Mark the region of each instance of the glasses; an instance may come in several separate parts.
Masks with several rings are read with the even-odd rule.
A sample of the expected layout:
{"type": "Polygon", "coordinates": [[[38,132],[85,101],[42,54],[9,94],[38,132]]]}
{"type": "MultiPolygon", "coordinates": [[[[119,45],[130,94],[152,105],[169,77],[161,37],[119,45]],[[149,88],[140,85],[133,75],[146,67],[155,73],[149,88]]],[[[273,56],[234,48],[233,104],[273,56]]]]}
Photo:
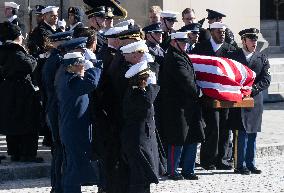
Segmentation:
{"type": "Polygon", "coordinates": [[[201,33],[198,31],[192,31],[192,34],[196,35],[201,33]]]}

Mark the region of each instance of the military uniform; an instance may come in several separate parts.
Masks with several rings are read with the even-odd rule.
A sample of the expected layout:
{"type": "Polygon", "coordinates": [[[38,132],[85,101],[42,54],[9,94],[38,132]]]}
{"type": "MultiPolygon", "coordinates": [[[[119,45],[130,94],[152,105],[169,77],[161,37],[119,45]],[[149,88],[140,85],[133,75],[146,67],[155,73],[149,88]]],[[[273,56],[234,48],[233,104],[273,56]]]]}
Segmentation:
{"type": "MultiPolygon", "coordinates": [[[[234,142],[235,154],[234,158],[235,163],[235,167],[239,172],[243,172],[244,168],[248,168],[252,172],[256,172],[255,162],[256,146],[256,142],[257,132],[261,132],[261,128],[263,108],[263,95],[262,91],[268,88],[270,84],[271,78],[269,71],[270,65],[267,57],[263,53],[256,52],[248,59],[247,59],[243,49],[239,49],[235,51],[228,54],[230,58],[237,61],[245,65],[255,72],[256,76],[252,89],[251,97],[253,97],[254,101],[254,108],[244,108],[230,109],[229,120],[229,125],[231,129],[236,130],[235,137],[235,144],[234,142]]],[[[242,36],[247,37],[248,33],[253,38],[257,38],[258,30],[253,28],[242,30],[239,34],[242,36]]]]}
{"type": "MultiPolygon", "coordinates": [[[[203,109],[203,116],[206,124],[205,133],[205,141],[206,142],[202,143],[200,155],[200,162],[202,166],[206,168],[216,166],[223,166],[222,161],[228,148],[229,136],[229,131],[226,125],[228,117],[228,109],[217,109],[211,108],[204,106],[203,109]]],[[[208,40],[197,44],[193,50],[194,54],[210,56],[227,57],[227,52],[232,51],[236,48],[225,42],[224,42],[219,49],[215,52],[209,39],[208,40]]]]}
{"type": "MultiPolygon", "coordinates": [[[[178,31],[186,32],[190,33],[195,34],[198,39],[197,41],[199,40],[199,36],[201,28],[201,24],[197,23],[192,23],[184,26],[180,29],[178,31]]],[[[197,43],[193,43],[192,40],[188,43],[186,50],[186,53],[190,54],[193,53],[193,50],[196,44],[197,43]]],[[[188,35],[189,40],[191,39],[190,35],[188,35]]]]}
{"type": "MultiPolygon", "coordinates": [[[[225,42],[235,47],[236,48],[238,48],[238,46],[234,39],[234,35],[232,31],[228,28],[226,28],[225,33],[225,42]]],[[[207,9],[205,10],[208,12],[208,16],[207,19],[218,19],[222,18],[227,16],[223,14],[213,10],[207,9]]],[[[203,28],[200,31],[199,43],[210,39],[211,35],[210,33],[210,29],[208,28],[207,30],[203,28]]]]}
{"type": "MultiPolygon", "coordinates": [[[[146,46],[147,44],[149,50],[149,54],[153,57],[154,61],[154,63],[150,63],[149,65],[153,66],[152,71],[156,72],[157,84],[160,85],[160,81],[161,73],[163,67],[165,51],[159,46],[159,43],[152,34],[154,33],[158,33],[162,35],[163,35],[164,31],[163,33],[161,26],[161,23],[157,23],[146,26],[142,29],[145,33],[151,35],[153,40],[152,41],[148,40],[146,42],[146,46]]],[[[166,154],[164,148],[165,150],[165,144],[163,144],[165,141],[161,134],[162,129],[161,128],[161,99],[160,92],[159,92],[154,103],[155,117],[156,131],[157,141],[158,141],[160,164],[160,174],[162,175],[166,173],[166,154]]]]}
{"type": "MultiPolygon", "coordinates": [[[[61,171],[63,160],[63,152],[60,138],[59,133],[58,112],[58,108],[57,99],[54,86],[54,82],[56,73],[60,66],[63,58],[62,54],[62,50],[55,48],[50,51],[50,56],[45,63],[42,70],[42,78],[43,88],[45,91],[47,97],[45,113],[46,113],[46,121],[48,126],[51,131],[52,137],[52,141],[53,143],[51,148],[52,150],[51,174],[51,186],[53,191],[62,192],[62,186],[61,181],[62,175],[61,171]]],[[[59,41],[70,40],[73,32],[60,32],[48,37],[53,42],[59,41]]]]}
{"type": "Polygon", "coordinates": [[[164,31],[163,39],[161,45],[160,43],[161,48],[165,51],[167,50],[170,44],[171,39],[170,34],[175,32],[174,29],[169,29],[169,28],[166,23],[166,19],[167,21],[178,22],[177,17],[177,15],[178,13],[170,11],[162,11],[161,13],[161,17],[163,21],[164,19],[165,26],[167,29],[167,31],[164,31]]]}
{"type": "MultiPolygon", "coordinates": [[[[74,73],[67,72],[64,67],[74,64],[76,62],[77,58],[81,60],[84,59],[82,55],[78,56],[77,52],[64,55],[64,66],[56,75],[55,84],[58,101],[60,120],[59,118],[60,128],[60,135],[63,147],[64,155],[63,186],[64,193],[74,192],[75,193],[81,193],[81,185],[85,183],[96,183],[98,179],[96,179],[96,174],[92,165],[91,164],[91,147],[92,135],[89,108],[89,94],[95,89],[98,83],[101,71],[101,67],[85,67],[86,70],[83,78],[74,73]]],[[[88,64],[85,61],[84,65],[88,64]]]]}
{"type": "MultiPolygon", "coordinates": [[[[185,53],[172,46],[170,46],[165,56],[165,61],[162,73],[162,81],[161,85],[162,91],[161,95],[162,105],[162,125],[163,131],[168,147],[168,173],[170,173],[170,179],[184,179],[177,170],[182,152],[184,152],[182,171],[183,175],[187,177],[194,174],[194,166],[198,142],[202,142],[204,138],[203,129],[203,124],[201,116],[201,108],[198,102],[198,99],[201,91],[196,84],[195,75],[191,61],[185,53]]],[[[186,32],[177,32],[176,34],[183,34],[182,38],[174,38],[174,33],[172,38],[178,39],[175,41],[188,41],[186,32]]]]}
{"type": "Polygon", "coordinates": [[[22,23],[20,21],[17,15],[18,13],[18,12],[20,5],[19,5],[14,2],[4,2],[5,9],[6,8],[10,8],[12,9],[12,13],[13,15],[9,18],[8,19],[9,22],[16,25],[20,27],[22,34],[23,34],[27,33],[25,31],[25,25],[22,23]]]}

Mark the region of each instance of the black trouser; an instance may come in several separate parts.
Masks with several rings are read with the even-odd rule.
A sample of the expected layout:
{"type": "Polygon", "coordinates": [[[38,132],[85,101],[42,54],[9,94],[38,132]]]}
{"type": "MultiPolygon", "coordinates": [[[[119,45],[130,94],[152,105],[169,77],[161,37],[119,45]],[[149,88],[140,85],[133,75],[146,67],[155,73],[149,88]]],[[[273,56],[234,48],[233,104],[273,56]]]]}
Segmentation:
{"type": "Polygon", "coordinates": [[[31,132],[31,133],[20,135],[7,135],[6,138],[7,143],[8,155],[14,156],[17,157],[34,157],[37,155],[38,145],[38,137],[39,139],[37,132],[31,132]]]}
{"type": "Polygon", "coordinates": [[[203,116],[206,124],[206,128],[204,129],[205,135],[205,142],[201,144],[200,157],[200,161],[201,165],[207,166],[212,165],[216,165],[220,164],[228,149],[229,137],[229,130],[227,127],[228,113],[228,109],[219,109],[207,108],[203,108],[203,116]]]}

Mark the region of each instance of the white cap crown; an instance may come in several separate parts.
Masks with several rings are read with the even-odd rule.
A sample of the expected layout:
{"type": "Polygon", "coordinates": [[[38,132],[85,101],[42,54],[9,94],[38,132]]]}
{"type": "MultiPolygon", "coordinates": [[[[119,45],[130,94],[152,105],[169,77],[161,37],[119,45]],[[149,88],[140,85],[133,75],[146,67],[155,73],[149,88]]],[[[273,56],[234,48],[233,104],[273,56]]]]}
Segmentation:
{"type": "Polygon", "coordinates": [[[209,25],[210,30],[211,29],[224,29],[224,31],[227,27],[224,23],[220,22],[215,22],[209,25]]]}
{"type": "Polygon", "coordinates": [[[145,61],[142,61],[130,67],[130,69],[126,72],[125,76],[126,78],[130,78],[134,76],[140,72],[149,68],[148,67],[147,61],[143,60],[145,61]]]}
{"type": "Polygon", "coordinates": [[[116,27],[121,27],[131,25],[129,24],[134,25],[135,23],[136,22],[132,19],[128,19],[130,20],[123,21],[118,23],[113,26],[116,27]]]}
{"type": "Polygon", "coordinates": [[[188,33],[190,32],[176,32],[171,34],[171,39],[187,39],[188,37],[188,33]]]}
{"type": "Polygon", "coordinates": [[[161,13],[161,17],[166,18],[176,18],[179,13],[178,12],[170,11],[162,11],[161,13]]]}
{"type": "Polygon", "coordinates": [[[46,8],[42,9],[41,13],[44,14],[50,12],[57,12],[59,8],[60,7],[52,6],[47,6],[46,8]]]}
{"type": "Polygon", "coordinates": [[[118,34],[123,31],[124,31],[128,30],[128,26],[126,24],[125,26],[119,27],[113,27],[108,30],[103,34],[107,36],[118,34]]]}
{"type": "Polygon", "coordinates": [[[84,58],[81,52],[70,52],[72,53],[67,53],[65,54],[63,59],[76,59],[76,58],[80,59],[84,59],[84,58]]]}
{"type": "Polygon", "coordinates": [[[124,54],[131,53],[139,51],[145,52],[149,52],[148,47],[146,44],[146,41],[145,40],[141,40],[136,42],[135,42],[122,47],[120,49],[124,54]]]}
{"type": "Polygon", "coordinates": [[[4,2],[4,6],[7,7],[11,7],[17,9],[19,9],[20,5],[19,5],[14,2],[4,2]]]}

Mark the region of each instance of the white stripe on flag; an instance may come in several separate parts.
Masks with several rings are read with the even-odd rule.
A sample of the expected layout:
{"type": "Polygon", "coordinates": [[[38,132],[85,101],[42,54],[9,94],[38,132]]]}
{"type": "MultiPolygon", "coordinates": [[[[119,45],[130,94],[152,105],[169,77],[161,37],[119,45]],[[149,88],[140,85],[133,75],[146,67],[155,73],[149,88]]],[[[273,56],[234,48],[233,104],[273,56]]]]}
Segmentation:
{"type": "Polygon", "coordinates": [[[214,74],[221,76],[225,76],[223,72],[219,67],[211,65],[205,64],[201,64],[193,63],[194,70],[198,72],[203,72],[207,73],[214,74]]]}
{"type": "Polygon", "coordinates": [[[189,55],[190,59],[191,58],[206,59],[215,60],[217,61],[224,66],[225,69],[227,74],[228,74],[228,77],[234,80],[235,80],[235,75],[230,66],[226,61],[219,57],[210,56],[196,55],[189,55]]]}
{"type": "Polygon", "coordinates": [[[230,61],[232,61],[239,71],[242,76],[242,80],[241,80],[240,84],[243,85],[247,78],[247,71],[245,67],[240,63],[234,60],[230,59],[230,61]]]}
{"type": "Polygon", "coordinates": [[[220,92],[227,92],[241,94],[241,90],[240,92],[241,87],[239,86],[223,85],[219,83],[214,83],[205,81],[201,81],[197,80],[197,84],[202,88],[206,88],[218,90],[220,92]]]}
{"type": "Polygon", "coordinates": [[[231,67],[224,59],[217,57],[211,57],[214,59],[220,62],[224,67],[228,75],[228,77],[234,80],[235,80],[235,75],[231,67]]]}

